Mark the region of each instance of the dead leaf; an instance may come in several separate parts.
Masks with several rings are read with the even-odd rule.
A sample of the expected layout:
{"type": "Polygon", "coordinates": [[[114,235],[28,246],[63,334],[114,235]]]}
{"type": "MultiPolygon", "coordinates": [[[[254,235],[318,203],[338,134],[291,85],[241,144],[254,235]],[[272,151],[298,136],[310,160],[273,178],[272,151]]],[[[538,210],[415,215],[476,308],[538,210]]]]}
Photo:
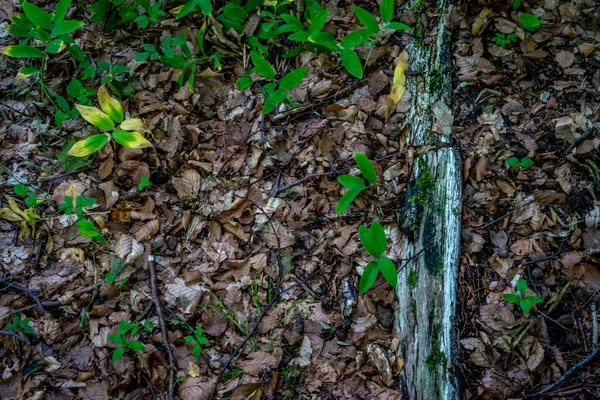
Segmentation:
{"type": "Polygon", "coordinates": [[[271,354],[263,351],[258,351],[248,355],[246,358],[238,363],[238,367],[242,369],[247,373],[251,375],[258,376],[263,373],[265,369],[270,368],[276,368],[278,365],[277,359],[271,354]]]}
{"type": "Polygon", "coordinates": [[[144,246],[132,237],[126,234],[122,234],[117,240],[115,247],[115,253],[118,257],[122,259],[125,264],[132,264],[137,258],[143,254],[144,250],[144,246]]]}

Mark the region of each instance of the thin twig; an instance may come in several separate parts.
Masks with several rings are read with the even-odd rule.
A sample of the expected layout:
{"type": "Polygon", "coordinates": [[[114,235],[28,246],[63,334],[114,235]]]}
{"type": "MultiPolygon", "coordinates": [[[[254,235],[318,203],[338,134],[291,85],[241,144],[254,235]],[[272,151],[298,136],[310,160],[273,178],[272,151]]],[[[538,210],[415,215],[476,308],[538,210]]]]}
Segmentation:
{"type": "Polygon", "coordinates": [[[528,395],[527,398],[539,397],[549,392],[555,388],[561,385],[570,377],[574,374],[580,369],[595,359],[600,353],[600,346],[596,346],[593,352],[588,355],[584,360],[577,364],[572,367],[563,374],[562,377],[552,384],[548,386],[544,389],[538,392],[528,395]]]}
{"type": "MultiPolygon", "coordinates": [[[[83,288],[75,291],[70,294],[68,298],[60,298],[56,300],[46,301],[41,302],[44,308],[54,308],[63,306],[68,304],[66,300],[71,300],[72,296],[76,295],[83,294],[93,291],[99,286],[104,283],[104,280],[99,280],[96,284],[90,285],[83,288]]],[[[30,305],[14,310],[16,312],[22,312],[37,307],[37,305],[30,305]]]]}
{"type": "Polygon", "coordinates": [[[150,274],[152,298],[158,318],[159,325],[161,330],[163,346],[164,346],[167,353],[168,361],[169,378],[168,383],[168,396],[169,400],[174,400],[175,382],[175,366],[174,359],[170,343],[168,337],[168,333],[159,299],[156,281],[156,273],[154,257],[151,254],[151,248],[149,244],[146,244],[144,257],[144,261],[147,265],[150,274]]]}
{"type": "Polygon", "coordinates": [[[14,283],[9,280],[4,278],[0,278],[0,284],[4,284],[5,285],[9,288],[11,288],[27,293],[29,297],[33,299],[37,306],[40,310],[42,314],[46,312],[45,308],[44,308],[43,304],[35,294],[35,290],[27,288],[23,286],[14,283]]]}
{"type": "MultiPolygon", "coordinates": [[[[49,181],[53,181],[61,178],[69,176],[74,175],[81,172],[87,172],[93,168],[85,168],[65,173],[59,174],[44,178],[35,181],[23,182],[18,182],[24,185],[32,185],[49,181]]],[[[0,182],[0,188],[11,187],[15,184],[10,184],[5,182],[0,182]]]]}
{"type": "Polygon", "coordinates": [[[22,342],[28,344],[30,344],[30,341],[27,339],[19,335],[15,332],[14,331],[0,330],[0,334],[4,335],[8,335],[13,337],[22,342]]]}
{"type": "Polygon", "coordinates": [[[600,130],[597,126],[592,126],[591,128],[586,131],[587,132],[583,134],[576,138],[571,145],[569,145],[565,151],[565,154],[569,154],[576,147],[584,141],[596,131],[600,130]]]}

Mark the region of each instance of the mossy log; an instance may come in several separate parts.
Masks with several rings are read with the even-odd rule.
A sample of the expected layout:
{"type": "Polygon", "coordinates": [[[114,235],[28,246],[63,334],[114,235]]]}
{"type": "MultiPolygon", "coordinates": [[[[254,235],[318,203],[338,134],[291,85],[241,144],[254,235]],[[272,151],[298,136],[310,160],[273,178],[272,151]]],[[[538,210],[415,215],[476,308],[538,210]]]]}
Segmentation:
{"type": "Polygon", "coordinates": [[[445,26],[444,16],[448,10],[448,0],[439,0],[433,4],[414,0],[409,4],[419,20],[415,32],[424,39],[413,39],[407,47],[409,69],[417,73],[407,76],[406,89],[411,95],[411,107],[405,120],[409,129],[406,141],[407,148],[429,149],[415,159],[403,206],[399,214],[399,224],[403,233],[404,259],[415,258],[399,271],[397,293],[400,307],[396,319],[396,328],[400,338],[399,354],[404,360],[404,367],[401,373],[402,388],[409,399],[429,400],[440,399],[459,399],[458,376],[458,336],[456,330],[457,279],[459,258],[461,201],[462,194],[460,153],[452,144],[451,88],[452,70],[450,62],[450,36],[445,26]],[[421,19],[427,15],[427,27],[421,27],[421,19]]]}

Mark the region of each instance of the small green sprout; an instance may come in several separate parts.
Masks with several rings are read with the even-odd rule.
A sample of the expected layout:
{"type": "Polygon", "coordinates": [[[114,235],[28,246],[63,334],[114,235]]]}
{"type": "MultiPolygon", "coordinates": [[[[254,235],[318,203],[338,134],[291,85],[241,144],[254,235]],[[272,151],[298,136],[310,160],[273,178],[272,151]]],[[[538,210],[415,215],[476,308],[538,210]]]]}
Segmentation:
{"type": "Polygon", "coordinates": [[[146,175],[144,175],[140,178],[140,183],[138,184],[138,188],[141,192],[144,188],[152,186],[146,175]]]}
{"type": "Polygon", "coordinates": [[[522,13],[519,17],[520,21],[524,28],[525,29],[531,32],[533,32],[539,29],[541,25],[541,23],[538,17],[533,14],[527,13],[522,13]]]}
{"type": "Polygon", "coordinates": [[[121,346],[115,349],[112,356],[112,362],[115,363],[124,355],[126,349],[130,349],[134,351],[141,352],[145,351],[146,347],[140,342],[136,340],[129,340],[127,337],[129,332],[130,336],[137,334],[139,329],[137,323],[132,323],[125,320],[121,319],[118,326],[117,334],[109,334],[108,339],[114,343],[121,346]]]}
{"type": "MultiPolygon", "coordinates": [[[[349,189],[340,199],[336,208],[336,215],[342,214],[349,206],[352,202],[360,193],[369,186],[363,181],[365,180],[352,175],[345,174],[338,176],[337,181],[343,186],[349,189]]],[[[370,160],[366,156],[359,152],[355,152],[355,159],[358,167],[363,177],[368,181],[370,185],[377,184],[376,173],[370,160]]]]}
{"type": "Polygon", "coordinates": [[[506,162],[509,166],[517,168],[519,168],[521,171],[534,165],[535,164],[533,160],[527,157],[521,158],[520,160],[516,157],[512,157],[508,159],[507,158],[506,162]]]}
{"type": "Polygon", "coordinates": [[[200,358],[201,345],[204,345],[208,343],[208,339],[203,336],[203,332],[201,326],[198,326],[195,331],[193,336],[189,335],[184,337],[184,340],[189,343],[194,343],[193,348],[193,354],[196,359],[200,358]]]}
{"type": "Polygon", "coordinates": [[[25,204],[31,207],[35,207],[44,202],[44,199],[38,199],[36,195],[30,192],[26,186],[22,184],[18,184],[13,187],[13,189],[16,195],[25,198],[25,204]]]}
{"type": "Polygon", "coordinates": [[[362,225],[359,228],[359,238],[365,249],[371,256],[375,257],[377,261],[372,261],[367,264],[359,283],[359,289],[362,294],[371,288],[380,272],[392,287],[397,287],[397,271],[395,266],[389,258],[383,255],[387,248],[387,239],[383,227],[378,221],[374,221],[371,225],[370,231],[366,226],[362,225]]]}
{"type": "Polygon", "coordinates": [[[19,332],[21,331],[26,334],[33,334],[34,331],[29,325],[32,319],[31,317],[27,317],[21,320],[20,313],[14,315],[12,323],[7,326],[6,330],[13,332],[19,332]]]}
{"type": "Polygon", "coordinates": [[[504,48],[512,43],[516,43],[517,39],[517,37],[515,33],[506,34],[498,32],[496,32],[494,37],[490,40],[495,43],[499,46],[504,48]]]}
{"type": "Polygon", "coordinates": [[[525,294],[528,288],[527,282],[523,279],[520,279],[516,286],[517,294],[504,294],[503,297],[507,302],[513,303],[517,303],[525,314],[529,314],[532,305],[538,304],[543,302],[543,299],[537,296],[529,296],[525,297],[525,294]]]}

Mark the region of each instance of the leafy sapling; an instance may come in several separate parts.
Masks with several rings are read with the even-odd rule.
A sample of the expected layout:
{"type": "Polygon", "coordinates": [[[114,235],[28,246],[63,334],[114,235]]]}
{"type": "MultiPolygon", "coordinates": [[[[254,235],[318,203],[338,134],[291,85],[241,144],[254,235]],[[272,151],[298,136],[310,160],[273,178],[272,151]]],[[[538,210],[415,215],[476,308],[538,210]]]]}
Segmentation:
{"type": "Polygon", "coordinates": [[[44,199],[38,199],[34,193],[29,192],[29,190],[24,184],[18,184],[13,187],[13,189],[16,195],[25,198],[25,204],[31,207],[35,207],[44,202],[44,199]]]}
{"type": "Polygon", "coordinates": [[[17,333],[21,331],[26,334],[33,334],[34,330],[28,325],[32,321],[32,317],[27,317],[22,320],[19,312],[13,316],[13,322],[6,327],[6,330],[17,333]]]}
{"type": "Polygon", "coordinates": [[[148,179],[148,176],[144,175],[140,178],[140,183],[138,184],[138,188],[141,192],[144,188],[152,186],[151,185],[151,183],[148,179]]]}
{"type": "Polygon", "coordinates": [[[512,157],[508,159],[507,158],[506,163],[510,166],[515,168],[519,168],[521,171],[534,165],[535,164],[533,160],[529,158],[525,157],[520,159],[520,160],[516,157],[512,157]]]}
{"type": "Polygon", "coordinates": [[[94,222],[85,218],[85,214],[84,207],[90,207],[96,203],[96,198],[85,198],[81,193],[74,202],[72,196],[64,196],[64,202],[58,206],[58,210],[64,212],[66,216],[72,214],[74,209],[77,217],[76,224],[82,237],[84,237],[101,242],[106,242],[100,231],[95,227],[94,222]]]}
{"type": "Polygon", "coordinates": [[[491,41],[495,43],[499,46],[504,48],[512,43],[516,43],[517,39],[517,37],[515,33],[506,34],[498,32],[496,32],[494,37],[490,39],[492,40],[491,41]]]}
{"type": "Polygon", "coordinates": [[[359,289],[362,294],[371,288],[380,272],[391,286],[395,288],[397,285],[397,271],[395,266],[389,258],[383,255],[387,248],[387,239],[383,227],[378,221],[374,221],[371,225],[370,231],[366,226],[362,225],[359,228],[359,238],[363,246],[368,253],[376,259],[376,261],[370,261],[365,268],[359,283],[359,289]]]}
{"type": "Polygon", "coordinates": [[[137,323],[132,323],[122,319],[121,320],[118,325],[117,334],[109,334],[108,339],[119,346],[114,351],[112,357],[112,362],[115,363],[124,355],[126,349],[130,349],[134,351],[141,352],[145,351],[146,347],[140,342],[136,340],[130,340],[128,338],[137,334],[139,330],[137,323]]]}
{"type": "Polygon", "coordinates": [[[514,303],[518,304],[519,306],[526,315],[530,313],[531,307],[533,305],[538,304],[543,302],[543,299],[537,296],[524,296],[528,288],[527,282],[523,279],[520,279],[517,283],[516,287],[517,291],[516,294],[504,294],[503,297],[507,302],[514,303]]]}
{"type": "Polygon", "coordinates": [[[189,343],[193,343],[193,354],[196,359],[199,359],[201,350],[201,345],[204,345],[208,343],[208,339],[203,336],[203,332],[201,326],[198,326],[195,331],[193,336],[189,335],[184,337],[184,340],[189,343]]]}
{"type": "Polygon", "coordinates": [[[336,215],[342,214],[349,206],[359,194],[369,186],[377,183],[375,170],[370,160],[366,156],[359,152],[355,152],[355,159],[358,167],[363,177],[367,180],[368,184],[361,178],[348,174],[344,174],[337,177],[338,182],[343,186],[349,189],[340,199],[336,208],[336,215]]]}

